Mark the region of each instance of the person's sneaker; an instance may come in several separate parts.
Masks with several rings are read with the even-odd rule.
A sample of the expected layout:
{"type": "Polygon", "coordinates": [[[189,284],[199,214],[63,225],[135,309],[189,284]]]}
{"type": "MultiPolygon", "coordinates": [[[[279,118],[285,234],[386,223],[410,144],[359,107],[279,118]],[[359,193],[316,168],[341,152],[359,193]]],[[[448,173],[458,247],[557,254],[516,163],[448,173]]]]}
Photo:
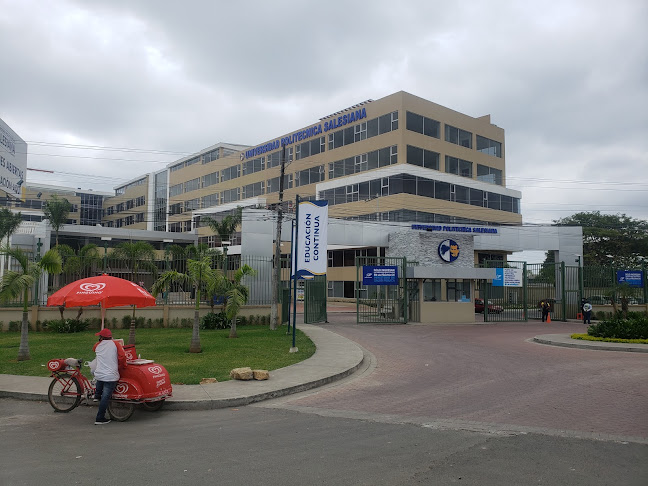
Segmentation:
{"type": "Polygon", "coordinates": [[[93,397],[93,400],[91,401],[95,402],[99,402],[100,399],[97,397],[93,397]]]}
{"type": "Polygon", "coordinates": [[[106,418],[103,418],[95,421],[95,425],[102,425],[107,424],[111,422],[111,420],[106,418]]]}

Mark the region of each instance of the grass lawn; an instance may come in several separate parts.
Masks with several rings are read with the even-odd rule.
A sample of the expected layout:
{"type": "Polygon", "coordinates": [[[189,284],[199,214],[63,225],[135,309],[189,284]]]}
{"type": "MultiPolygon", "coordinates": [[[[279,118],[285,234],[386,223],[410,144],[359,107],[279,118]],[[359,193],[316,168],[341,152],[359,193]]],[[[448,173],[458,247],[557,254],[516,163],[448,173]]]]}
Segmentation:
{"type": "MultiPolygon", "coordinates": [[[[275,370],[305,360],[315,353],[315,344],[297,328],[296,339],[297,353],[288,353],[292,343],[292,334],[286,335],[286,325],[273,332],[266,326],[245,325],[237,327],[238,339],[228,339],[229,330],[204,330],[200,332],[202,353],[188,353],[192,333],[192,329],[150,329],[144,328],[136,330],[136,351],[142,358],[151,359],[163,365],[168,371],[173,384],[198,384],[202,378],[215,378],[219,381],[229,380],[229,371],[234,368],[248,366],[254,369],[275,370]]],[[[77,333],[65,334],[46,332],[29,332],[29,343],[31,360],[18,362],[17,358],[20,339],[20,332],[0,332],[0,373],[5,374],[37,376],[50,376],[44,365],[51,359],[74,357],[89,361],[95,358],[91,348],[98,339],[94,336],[95,330],[77,333]]],[[[118,329],[113,331],[113,337],[128,340],[129,329],[118,329]]],[[[90,378],[89,368],[83,366],[83,373],[90,378]]]]}

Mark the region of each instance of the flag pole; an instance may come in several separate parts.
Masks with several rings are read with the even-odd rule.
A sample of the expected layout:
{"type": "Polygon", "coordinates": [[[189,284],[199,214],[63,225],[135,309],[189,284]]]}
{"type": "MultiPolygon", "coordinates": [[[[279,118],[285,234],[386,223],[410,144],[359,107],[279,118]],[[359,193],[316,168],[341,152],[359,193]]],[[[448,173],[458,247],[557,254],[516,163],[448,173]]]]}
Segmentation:
{"type": "Polygon", "coordinates": [[[299,351],[296,345],[296,312],[297,304],[298,260],[298,246],[299,224],[299,204],[300,200],[299,195],[296,195],[295,231],[294,232],[294,243],[293,247],[294,253],[294,258],[293,291],[293,301],[292,346],[288,352],[292,353],[299,351]]]}

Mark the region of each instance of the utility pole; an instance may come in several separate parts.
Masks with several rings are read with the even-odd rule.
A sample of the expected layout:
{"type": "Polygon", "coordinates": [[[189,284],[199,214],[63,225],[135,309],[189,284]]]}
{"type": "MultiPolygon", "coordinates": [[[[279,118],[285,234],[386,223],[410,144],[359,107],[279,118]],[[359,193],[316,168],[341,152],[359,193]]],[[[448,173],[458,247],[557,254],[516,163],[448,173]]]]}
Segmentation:
{"type": "Polygon", "coordinates": [[[276,330],[281,323],[280,320],[282,313],[280,309],[281,305],[280,296],[281,268],[281,237],[283,213],[283,196],[284,186],[285,164],[285,144],[281,151],[279,186],[279,198],[277,214],[277,221],[275,245],[274,268],[272,279],[272,300],[270,326],[270,330],[276,330]]]}

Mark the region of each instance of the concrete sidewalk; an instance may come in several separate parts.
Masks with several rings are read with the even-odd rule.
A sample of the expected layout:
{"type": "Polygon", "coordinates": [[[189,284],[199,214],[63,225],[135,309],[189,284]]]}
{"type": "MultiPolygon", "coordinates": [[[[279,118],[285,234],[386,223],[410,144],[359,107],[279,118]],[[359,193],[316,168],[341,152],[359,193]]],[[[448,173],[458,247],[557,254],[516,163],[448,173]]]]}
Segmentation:
{"type": "MultiPolygon", "coordinates": [[[[269,380],[261,381],[240,381],[236,380],[204,385],[173,385],[173,398],[168,399],[163,408],[167,410],[211,409],[240,406],[307,390],[341,379],[351,374],[359,368],[363,360],[363,350],[353,342],[334,333],[316,326],[301,324],[298,329],[304,331],[316,346],[316,352],[311,358],[287,367],[271,371],[269,380]]],[[[52,379],[47,377],[19,376],[0,374],[0,397],[9,397],[30,400],[47,400],[48,387],[52,379]]]]}
{"type": "Polygon", "coordinates": [[[576,339],[572,339],[569,334],[546,334],[533,337],[533,341],[543,344],[575,348],[595,350],[616,351],[633,352],[648,353],[648,344],[621,343],[583,340],[576,339]]]}

